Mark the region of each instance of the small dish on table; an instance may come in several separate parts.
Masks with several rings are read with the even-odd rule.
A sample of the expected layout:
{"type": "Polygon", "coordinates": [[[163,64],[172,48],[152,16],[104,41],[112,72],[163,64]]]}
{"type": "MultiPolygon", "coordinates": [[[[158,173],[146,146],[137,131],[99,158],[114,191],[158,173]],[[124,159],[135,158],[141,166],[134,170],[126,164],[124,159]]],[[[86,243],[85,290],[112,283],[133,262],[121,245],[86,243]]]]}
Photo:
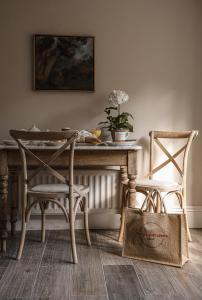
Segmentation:
{"type": "Polygon", "coordinates": [[[45,141],[44,144],[48,146],[58,146],[64,144],[64,141],[60,140],[56,141],[58,140],[54,141],[45,141]]]}
{"type": "Polygon", "coordinates": [[[106,145],[113,146],[134,146],[136,142],[136,140],[127,140],[125,141],[108,141],[104,142],[108,144],[106,145]]]}
{"type": "Polygon", "coordinates": [[[16,142],[13,140],[2,140],[2,144],[10,146],[12,146],[16,145],[16,142]]]}

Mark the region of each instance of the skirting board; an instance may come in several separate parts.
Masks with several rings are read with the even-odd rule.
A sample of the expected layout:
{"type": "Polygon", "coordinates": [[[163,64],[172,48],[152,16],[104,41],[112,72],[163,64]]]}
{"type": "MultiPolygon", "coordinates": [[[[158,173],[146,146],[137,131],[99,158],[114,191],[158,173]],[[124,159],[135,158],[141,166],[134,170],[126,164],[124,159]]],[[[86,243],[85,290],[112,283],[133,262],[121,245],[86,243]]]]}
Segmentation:
{"type": "MultiPolygon", "coordinates": [[[[110,210],[108,209],[97,209],[99,210],[94,210],[89,213],[89,225],[91,229],[118,229],[120,224],[120,216],[115,209],[110,210]]],[[[189,206],[187,208],[188,220],[190,228],[202,228],[202,206],[189,206]]],[[[68,224],[64,220],[63,215],[51,215],[47,216],[46,227],[49,230],[64,229],[68,228],[68,224]]],[[[28,228],[31,230],[40,230],[40,215],[33,215],[30,221],[28,228]]],[[[76,228],[79,229],[83,228],[83,223],[82,216],[80,216],[76,222],[76,228]]],[[[176,208],[169,211],[171,213],[180,213],[180,210],[176,208]]],[[[17,230],[20,230],[20,220],[17,223],[17,230]]]]}
{"type": "MultiPolygon", "coordinates": [[[[187,206],[187,212],[189,228],[202,228],[202,206],[187,206]]],[[[176,208],[173,209],[168,212],[173,213],[180,213],[180,209],[176,208]]]]}
{"type": "Polygon", "coordinates": [[[190,229],[191,228],[202,228],[202,206],[188,206],[187,209],[188,219],[190,229]]]}

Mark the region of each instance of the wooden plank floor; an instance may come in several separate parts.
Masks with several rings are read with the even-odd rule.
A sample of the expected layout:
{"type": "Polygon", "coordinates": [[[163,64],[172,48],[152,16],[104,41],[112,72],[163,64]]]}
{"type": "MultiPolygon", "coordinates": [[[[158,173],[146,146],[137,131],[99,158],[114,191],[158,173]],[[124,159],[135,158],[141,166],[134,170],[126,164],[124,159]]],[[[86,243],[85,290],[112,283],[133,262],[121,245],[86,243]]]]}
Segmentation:
{"type": "Polygon", "coordinates": [[[195,300],[202,299],[202,230],[194,230],[192,232],[193,242],[189,244],[190,250],[190,260],[182,269],[171,267],[140,261],[136,261],[121,257],[121,245],[116,241],[117,231],[91,231],[92,247],[87,247],[84,233],[81,229],[76,232],[79,262],[76,266],[71,263],[71,250],[69,242],[69,233],[66,231],[51,231],[47,232],[47,238],[45,244],[39,243],[40,233],[36,231],[29,231],[27,237],[22,259],[18,262],[14,259],[18,245],[19,235],[8,241],[8,251],[7,255],[0,255],[0,300],[90,300],[131,300],[140,299],[165,300],[169,299],[178,300],[184,299],[195,300]]]}

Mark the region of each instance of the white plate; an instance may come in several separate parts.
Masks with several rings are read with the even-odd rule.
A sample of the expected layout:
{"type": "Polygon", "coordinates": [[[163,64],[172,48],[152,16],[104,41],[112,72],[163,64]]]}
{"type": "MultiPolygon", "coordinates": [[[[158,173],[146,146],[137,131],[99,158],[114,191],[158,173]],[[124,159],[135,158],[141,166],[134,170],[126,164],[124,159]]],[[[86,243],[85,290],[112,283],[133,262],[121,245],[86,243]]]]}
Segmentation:
{"type": "Polygon", "coordinates": [[[77,141],[76,146],[94,146],[97,144],[87,143],[82,143],[78,142],[77,141]]]}
{"type": "Polygon", "coordinates": [[[43,142],[45,145],[50,146],[56,146],[61,145],[64,143],[57,141],[47,141],[43,142]]]}
{"type": "Polygon", "coordinates": [[[76,143],[76,146],[107,146],[107,143],[106,142],[103,142],[99,143],[76,143]]]}
{"type": "Polygon", "coordinates": [[[3,142],[2,140],[3,144],[8,145],[12,145],[10,146],[16,145],[16,142],[13,140],[3,140],[3,142]]]}
{"type": "Polygon", "coordinates": [[[135,145],[136,141],[125,141],[121,142],[107,141],[106,143],[111,146],[131,146],[135,145]]]}

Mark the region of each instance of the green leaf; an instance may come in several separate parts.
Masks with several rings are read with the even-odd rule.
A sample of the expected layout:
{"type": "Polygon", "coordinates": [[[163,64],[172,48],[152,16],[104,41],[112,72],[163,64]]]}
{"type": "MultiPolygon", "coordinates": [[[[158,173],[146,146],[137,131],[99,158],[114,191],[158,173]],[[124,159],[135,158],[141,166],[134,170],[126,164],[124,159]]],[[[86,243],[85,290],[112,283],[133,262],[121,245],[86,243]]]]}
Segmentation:
{"type": "Polygon", "coordinates": [[[123,112],[122,115],[129,117],[131,117],[133,120],[133,118],[132,114],[125,112],[123,112]]]}
{"type": "Polygon", "coordinates": [[[107,115],[110,115],[112,109],[113,110],[117,110],[117,107],[106,107],[104,111],[107,115]]]}
{"type": "Polygon", "coordinates": [[[99,124],[109,124],[109,122],[107,121],[103,121],[101,122],[97,123],[99,124]]]}
{"type": "Polygon", "coordinates": [[[133,130],[133,125],[128,122],[128,119],[129,117],[133,119],[133,118],[132,114],[125,112],[119,113],[118,107],[106,107],[105,110],[104,110],[107,115],[106,117],[107,121],[101,122],[98,123],[104,125],[104,128],[108,128],[109,130],[118,129],[127,129],[132,132],[133,130]],[[118,111],[118,115],[114,116],[113,113],[111,116],[112,111],[118,111]]]}
{"type": "Polygon", "coordinates": [[[117,110],[117,107],[108,107],[105,109],[113,110],[117,110]]]}

